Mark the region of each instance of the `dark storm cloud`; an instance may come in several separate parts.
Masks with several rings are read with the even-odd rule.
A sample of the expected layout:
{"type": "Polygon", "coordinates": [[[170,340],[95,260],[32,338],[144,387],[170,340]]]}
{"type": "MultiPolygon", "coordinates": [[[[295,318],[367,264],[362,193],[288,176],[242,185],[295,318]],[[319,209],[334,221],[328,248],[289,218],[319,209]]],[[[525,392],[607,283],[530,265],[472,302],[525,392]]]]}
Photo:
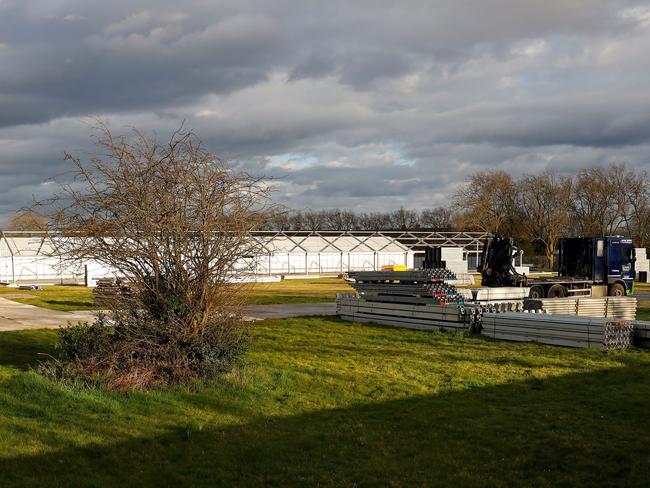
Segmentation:
{"type": "Polygon", "coordinates": [[[568,171],[585,165],[624,160],[636,167],[648,165],[650,98],[647,93],[650,10],[646,2],[603,0],[524,2],[514,0],[416,1],[359,0],[355,1],[225,0],[114,0],[108,3],[83,0],[0,0],[0,222],[32,197],[51,191],[42,181],[64,170],[63,150],[89,151],[90,120],[99,116],[120,133],[132,126],[163,136],[186,120],[215,152],[232,159],[234,164],[275,176],[283,203],[295,206],[354,206],[371,208],[439,204],[472,171],[496,166],[518,174],[551,168],[568,171]]]}

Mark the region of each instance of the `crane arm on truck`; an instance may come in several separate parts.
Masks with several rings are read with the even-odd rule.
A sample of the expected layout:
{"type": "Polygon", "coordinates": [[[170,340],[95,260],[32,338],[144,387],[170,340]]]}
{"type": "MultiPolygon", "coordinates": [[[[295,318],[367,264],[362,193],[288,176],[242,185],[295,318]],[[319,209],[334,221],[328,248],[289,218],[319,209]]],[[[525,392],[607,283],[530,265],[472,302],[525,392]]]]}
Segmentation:
{"type": "Polygon", "coordinates": [[[516,253],[516,249],[512,238],[496,235],[491,239],[486,239],[483,245],[483,249],[481,257],[481,263],[478,270],[481,274],[483,286],[494,287],[502,287],[525,286],[526,277],[517,273],[513,265],[513,259],[516,253]]]}

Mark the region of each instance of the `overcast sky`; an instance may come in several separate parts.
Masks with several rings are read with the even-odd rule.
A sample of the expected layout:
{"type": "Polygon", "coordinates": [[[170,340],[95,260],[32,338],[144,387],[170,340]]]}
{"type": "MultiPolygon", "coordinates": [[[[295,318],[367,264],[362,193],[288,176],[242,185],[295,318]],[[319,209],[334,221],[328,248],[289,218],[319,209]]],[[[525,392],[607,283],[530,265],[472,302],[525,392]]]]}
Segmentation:
{"type": "Polygon", "coordinates": [[[635,167],[650,167],[650,2],[593,0],[382,1],[378,0],[183,0],[0,0],[0,226],[16,209],[51,190],[45,180],[66,170],[62,151],[89,152],[92,118],[102,118],[115,132],[126,132],[131,125],[164,136],[186,119],[213,152],[255,172],[275,177],[277,201],[294,208],[342,207],[362,210],[439,206],[467,175],[480,169],[501,168],[514,174],[533,173],[549,168],[566,172],[590,165],[624,161],[635,167]]]}

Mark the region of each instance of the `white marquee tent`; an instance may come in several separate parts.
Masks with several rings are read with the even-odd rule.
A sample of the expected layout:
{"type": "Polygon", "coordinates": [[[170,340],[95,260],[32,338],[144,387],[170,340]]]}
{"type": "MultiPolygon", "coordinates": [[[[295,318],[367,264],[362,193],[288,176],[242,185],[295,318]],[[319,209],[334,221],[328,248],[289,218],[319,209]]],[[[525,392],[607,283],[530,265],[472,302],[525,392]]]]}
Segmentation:
{"type": "MultiPolygon", "coordinates": [[[[283,275],[287,274],[314,275],[338,273],[361,270],[377,270],[386,265],[405,265],[410,268],[414,266],[414,251],[390,237],[377,235],[356,236],[351,234],[329,235],[310,234],[293,236],[282,233],[256,236],[264,250],[264,254],[249,257],[241,266],[249,267],[257,275],[283,275]]],[[[23,237],[14,235],[0,234],[0,282],[83,282],[87,271],[89,279],[110,275],[111,271],[94,262],[83,262],[65,265],[60,257],[52,256],[52,243],[45,237],[23,237]]]]}

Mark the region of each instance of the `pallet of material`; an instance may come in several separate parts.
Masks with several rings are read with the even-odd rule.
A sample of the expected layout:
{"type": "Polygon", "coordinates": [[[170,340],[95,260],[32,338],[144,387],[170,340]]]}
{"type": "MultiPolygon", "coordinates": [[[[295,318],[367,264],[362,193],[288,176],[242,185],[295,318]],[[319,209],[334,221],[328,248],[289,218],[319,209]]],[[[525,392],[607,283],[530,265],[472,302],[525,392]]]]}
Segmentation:
{"type": "Polygon", "coordinates": [[[337,313],[342,319],[357,322],[375,323],[383,325],[423,330],[444,330],[453,331],[466,329],[462,307],[454,304],[445,305],[429,304],[420,305],[416,304],[405,304],[368,301],[362,298],[340,297],[337,300],[337,313]]]}
{"type": "Polygon", "coordinates": [[[484,313],[481,334],[488,337],[498,339],[522,342],[532,342],[581,348],[610,349],[619,349],[632,346],[634,338],[634,325],[631,321],[618,319],[523,313],[506,313],[502,314],[484,313]]]}

